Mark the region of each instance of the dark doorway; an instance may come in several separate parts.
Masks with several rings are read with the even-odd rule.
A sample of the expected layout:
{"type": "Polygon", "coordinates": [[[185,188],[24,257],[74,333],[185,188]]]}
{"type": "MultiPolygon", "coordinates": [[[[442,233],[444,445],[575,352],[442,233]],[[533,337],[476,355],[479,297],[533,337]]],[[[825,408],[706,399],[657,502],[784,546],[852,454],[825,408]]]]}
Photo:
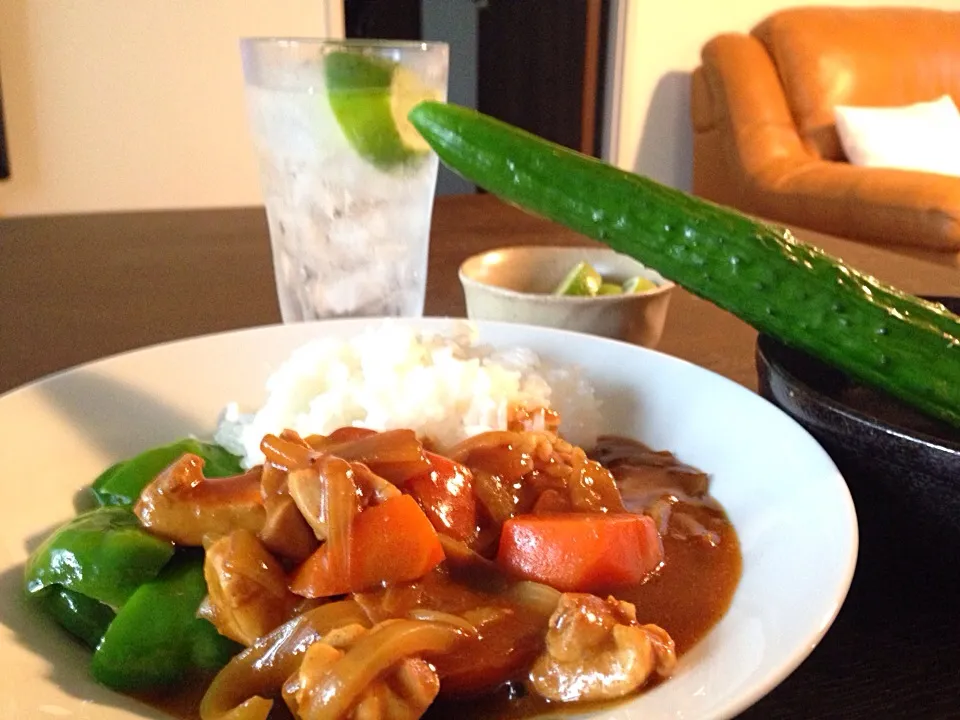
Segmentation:
{"type": "Polygon", "coordinates": [[[376,38],[400,40],[421,40],[421,11],[420,0],[344,0],[345,35],[349,38],[376,38]]]}
{"type": "MultiPolygon", "coordinates": [[[[444,27],[431,26],[432,39],[458,38],[454,42],[476,42],[475,68],[459,69],[451,62],[451,89],[455,84],[454,72],[472,72],[475,79],[475,108],[564,145],[598,157],[601,149],[603,94],[610,0],[439,0],[445,4],[444,27]]],[[[406,39],[423,39],[424,8],[430,8],[432,0],[344,0],[347,37],[406,39]]],[[[451,102],[459,101],[451,91],[451,102]]]]}
{"type": "Polygon", "coordinates": [[[479,14],[478,109],[563,145],[593,155],[599,155],[601,139],[605,45],[604,39],[610,3],[606,0],[539,0],[535,2],[520,2],[516,0],[491,0],[479,14]]]}

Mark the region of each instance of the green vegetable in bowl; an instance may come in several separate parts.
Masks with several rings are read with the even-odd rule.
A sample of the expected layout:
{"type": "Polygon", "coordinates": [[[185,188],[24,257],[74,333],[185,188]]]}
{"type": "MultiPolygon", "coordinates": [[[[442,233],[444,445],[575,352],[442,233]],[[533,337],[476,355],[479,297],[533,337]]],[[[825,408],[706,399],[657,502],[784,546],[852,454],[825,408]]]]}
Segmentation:
{"type": "Polygon", "coordinates": [[[563,296],[596,296],[604,281],[599,273],[592,265],[582,260],[574,266],[554,290],[553,294],[563,296]]]}
{"type": "Polygon", "coordinates": [[[622,291],[627,294],[632,293],[644,292],[658,287],[655,283],[647,278],[641,276],[637,276],[626,281],[623,285],[622,291]]]}
{"type": "Polygon", "coordinates": [[[960,319],[941,305],[916,298],[855,270],[818,249],[797,241],[787,229],[767,224],[585,156],[468,109],[435,101],[416,105],[409,118],[446,164],[468,179],[511,202],[603,242],[657,270],[690,291],[737,315],[760,331],[817,356],[865,382],[885,390],[933,416],[960,426],[960,319]]]}
{"type": "Polygon", "coordinates": [[[111,466],[95,480],[92,486],[93,493],[100,505],[132,507],[142,491],[156,476],[184,454],[191,453],[204,459],[204,473],[206,477],[227,477],[242,473],[239,459],[220,446],[188,438],[170,444],[150,449],[130,459],[111,466]]]}
{"type": "Polygon", "coordinates": [[[602,295],[615,295],[645,292],[657,287],[656,283],[642,276],[637,276],[630,278],[621,285],[605,280],[597,270],[589,263],[584,260],[575,265],[553,291],[553,295],[564,296],[591,297],[602,295]]]}

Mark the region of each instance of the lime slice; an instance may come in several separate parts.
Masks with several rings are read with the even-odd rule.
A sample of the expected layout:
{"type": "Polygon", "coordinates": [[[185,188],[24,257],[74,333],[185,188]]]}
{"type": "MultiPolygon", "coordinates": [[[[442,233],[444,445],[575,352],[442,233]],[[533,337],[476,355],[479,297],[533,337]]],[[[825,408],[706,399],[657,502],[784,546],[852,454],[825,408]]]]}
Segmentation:
{"type": "Polygon", "coordinates": [[[420,158],[429,151],[429,147],[407,118],[408,113],[419,101],[440,99],[440,94],[422,83],[415,73],[390,60],[357,52],[335,51],[324,58],[325,78],[329,103],[339,126],[350,144],[365,160],[382,169],[391,169],[420,158]]]}
{"type": "Polygon", "coordinates": [[[588,263],[583,261],[574,266],[554,291],[553,295],[580,296],[595,296],[603,283],[601,275],[588,263]]]}
{"type": "Polygon", "coordinates": [[[619,284],[604,282],[599,288],[597,294],[600,295],[618,295],[623,293],[623,290],[619,284]]]}
{"type": "Polygon", "coordinates": [[[623,284],[623,292],[628,294],[631,293],[640,293],[655,289],[658,287],[652,280],[642,276],[636,276],[629,279],[623,284]]]}

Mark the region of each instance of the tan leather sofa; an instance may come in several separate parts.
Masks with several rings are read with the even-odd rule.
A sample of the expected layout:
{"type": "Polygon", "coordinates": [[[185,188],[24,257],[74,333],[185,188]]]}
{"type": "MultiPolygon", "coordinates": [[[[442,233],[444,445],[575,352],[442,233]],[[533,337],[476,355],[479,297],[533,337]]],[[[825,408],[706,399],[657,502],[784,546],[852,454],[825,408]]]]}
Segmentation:
{"type": "Polygon", "coordinates": [[[948,93],[960,107],[960,13],[910,8],[865,9],[809,7],[781,11],[769,17],[748,34],[723,34],[709,41],[702,50],[702,65],[693,73],[691,107],[694,132],[694,193],[755,215],[833,235],[884,245],[910,245],[947,251],[960,249],[960,177],[881,168],[856,167],[847,162],[834,124],[833,106],[900,106],[933,99],[948,93]]]}

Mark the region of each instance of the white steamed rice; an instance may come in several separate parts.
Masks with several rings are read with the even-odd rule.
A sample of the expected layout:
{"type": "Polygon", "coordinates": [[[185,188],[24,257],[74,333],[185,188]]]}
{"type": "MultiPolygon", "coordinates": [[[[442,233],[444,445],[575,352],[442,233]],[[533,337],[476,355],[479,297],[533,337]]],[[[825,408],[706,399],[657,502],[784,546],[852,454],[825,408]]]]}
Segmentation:
{"type": "Polygon", "coordinates": [[[600,420],[599,404],[592,387],[576,368],[550,366],[529,349],[498,351],[477,344],[474,328],[464,323],[450,336],[424,335],[401,323],[385,322],[350,339],[320,338],[297,349],[266,382],[267,398],[260,410],[244,414],[235,402],[225,406],[214,440],[242,458],[246,468],[264,461],[259,446],[263,435],[291,429],[303,436],[328,433],[347,425],[380,430],[411,428],[443,449],[477,433],[506,428],[509,409],[517,405],[550,408],[561,413],[560,433],[570,442],[589,448],[595,443],[600,420]]]}

